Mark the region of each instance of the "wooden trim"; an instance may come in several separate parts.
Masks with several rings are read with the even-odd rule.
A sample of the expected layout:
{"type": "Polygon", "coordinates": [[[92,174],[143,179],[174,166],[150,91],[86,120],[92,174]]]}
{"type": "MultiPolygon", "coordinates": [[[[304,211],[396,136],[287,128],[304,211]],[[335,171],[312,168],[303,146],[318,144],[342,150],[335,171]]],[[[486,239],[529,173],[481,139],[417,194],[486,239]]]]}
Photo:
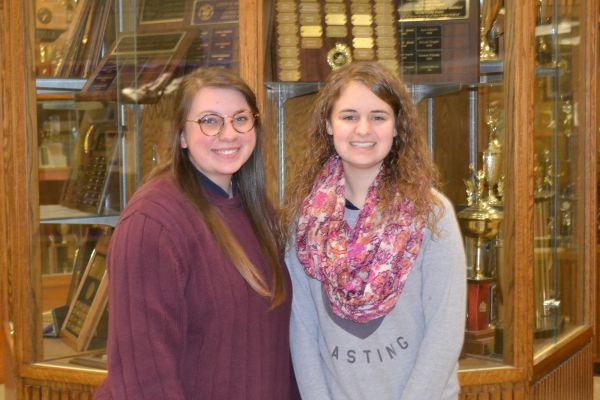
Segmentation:
{"type": "Polygon", "coordinates": [[[255,92],[257,96],[257,101],[259,105],[263,104],[264,91],[263,84],[264,54],[264,44],[262,39],[264,35],[263,28],[263,0],[247,0],[240,3],[240,14],[239,24],[240,46],[240,74],[255,92]]]}
{"type": "Polygon", "coordinates": [[[27,23],[33,20],[33,2],[12,0],[5,3],[3,15],[3,28],[5,57],[3,61],[4,81],[3,93],[10,101],[6,101],[2,131],[2,141],[5,145],[6,158],[3,165],[4,184],[10,194],[5,200],[7,221],[6,243],[7,265],[13,278],[14,309],[20,311],[14,313],[15,343],[16,359],[23,364],[34,361],[36,349],[41,349],[41,314],[35,315],[40,299],[33,293],[39,293],[40,277],[32,267],[40,265],[40,256],[38,236],[39,228],[39,208],[30,206],[38,204],[37,169],[35,153],[37,149],[36,120],[35,116],[34,37],[35,23],[27,23]]]}
{"type": "Polygon", "coordinates": [[[589,345],[592,340],[593,331],[592,327],[588,327],[575,336],[571,339],[563,342],[554,347],[549,355],[538,362],[534,366],[532,379],[534,382],[550,372],[560,363],[586,346],[589,345]]]}
{"type": "MultiPolygon", "coordinates": [[[[582,78],[579,89],[582,115],[580,115],[580,126],[583,127],[581,134],[583,141],[578,152],[582,155],[584,183],[582,198],[584,202],[583,228],[583,260],[586,276],[584,281],[588,293],[584,294],[585,320],[587,325],[592,326],[592,335],[597,335],[596,324],[596,297],[596,282],[597,278],[596,263],[597,197],[597,166],[596,162],[597,152],[597,94],[597,71],[598,63],[596,52],[598,45],[598,26],[596,20],[600,3],[598,0],[589,0],[584,2],[580,12],[581,30],[584,34],[580,35],[581,41],[581,50],[579,66],[582,78]]],[[[594,339],[592,349],[599,350],[594,339]]]]}
{"type": "Polygon", "coordinates": [[[64,368],[53,366],[49,366],[37,364],[32,364],[30,365],[24,365],[20,370],[20,376],[25,379],[31,379],[40,381],[44,380],[46,381],[61,382],[65,383],[95,386],[99,386],[107,376],[106,371],[95,371],[78,368],[64,368]]]}
{"type": "Polygon", "coordinates": [[[517,368],[527,368],[527,375],[531,376],[532,345],[533,297],[531,293],[534,260],[533,251],[533,189],[532,173],[533,169],[533,132],[534,110],[533,106],[534,90],[535,50],[533,42],[535,23],[534,3],[517,0],[507,0],[506,9],[504,77],[505,87],[504,93],[506,158],[505,171],[507,193],[504,206],[504,215],[511,217],[504,221],[505,264],[507,274],[512,274],[514,286],[508,287],[505,299],[512,302],[513,316],[512,327],[504,345],[508,362],[512,362],[517,368]]]}
{"type": "Polygon", "coordinates": [[[524,380],[526,376],[526,368],[502,367],[497,368],[477,370],[459,371],[458,375],[460,387],[487,385],[501,383],[515,382],[524,380]]]}

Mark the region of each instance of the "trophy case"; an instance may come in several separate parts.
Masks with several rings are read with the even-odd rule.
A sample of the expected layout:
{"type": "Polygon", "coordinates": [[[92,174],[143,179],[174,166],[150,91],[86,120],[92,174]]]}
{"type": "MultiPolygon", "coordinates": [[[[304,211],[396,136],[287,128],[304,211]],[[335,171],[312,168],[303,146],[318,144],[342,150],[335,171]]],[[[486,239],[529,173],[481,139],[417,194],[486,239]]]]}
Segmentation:
{"type": "Polygon", "coordinates": [[[265,73],[269,120],[275,133],[270,146],[278,150],[267,174],[278,177],[272,194],[281,204],[290,190],[289,179],[302,154],[310,150],[306,131],[316,93],[330,70],[357,60],[374,60],[388,67],[403,79],[418,109],[432,155],[442,174],[442,192],[453,202],[463,235],[467,260],[467,313],[463,350],[459,362],[461,399],[575,399],[592,398],[592,336],[594,321],[595,237],[596,233],[595,188],[596,93],[587,89],[596,82],[597,1],[538,0],[531,2],[489,0],[453,2],[451,7],[442,2],[382,0],[306,1],[277,0],[265,11],[270,23],[271,68],[265,73]]]}
{"type": "Polygon", "coordinates": [[[263,44],[260,40],[262,15],[258,8],[238,1],[186,0],[160,1],[150,0],[9,0],[0,3],[0,42],[1,154],[0,185],[2,189],[0,265],[0,343],[7,398],[24,399],[55,398],[89,399],[106,375],[107,291],[106,258],[111,232],[128,200],[152,168],[167,157],[170,140],[170,122],[174,93],[181,76],[200,66],[217,66],[238,72],[260,95],[263,44]]]}

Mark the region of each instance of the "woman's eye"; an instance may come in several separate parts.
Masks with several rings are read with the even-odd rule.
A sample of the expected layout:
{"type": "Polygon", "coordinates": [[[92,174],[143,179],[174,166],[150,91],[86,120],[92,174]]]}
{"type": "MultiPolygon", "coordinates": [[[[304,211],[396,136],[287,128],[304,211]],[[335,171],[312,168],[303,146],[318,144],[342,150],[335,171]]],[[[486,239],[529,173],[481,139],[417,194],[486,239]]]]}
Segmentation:
{"type": "Polygon", "coordinates": [[[378,122],[382,122],[387,120],[387,116],[382,114],[376,114],[371,117],[372,120],[378,122]]]}
{"type": "Polygon", "coordinates": [[[351,114],[344,114],[346,115],[342,115],[341,118],[343,120],[349,121],[353,121],[357,119],[355,115],[351,114]]]}
{"type": "Polygon", "coordinates": [[[219,120],[217,117],[213,116],[203,116],[205,117],[201,117],[199,121],[200,124],[209,126],[210,125],[217,125],[219,124],[219,120]]]}
{"type": "Polygon", "coordinates": [[[234,116],[234,121],[237,123],[242,123],[247,122],[249,118],[248,116],[244,114],[242,114],[234,116]]]}

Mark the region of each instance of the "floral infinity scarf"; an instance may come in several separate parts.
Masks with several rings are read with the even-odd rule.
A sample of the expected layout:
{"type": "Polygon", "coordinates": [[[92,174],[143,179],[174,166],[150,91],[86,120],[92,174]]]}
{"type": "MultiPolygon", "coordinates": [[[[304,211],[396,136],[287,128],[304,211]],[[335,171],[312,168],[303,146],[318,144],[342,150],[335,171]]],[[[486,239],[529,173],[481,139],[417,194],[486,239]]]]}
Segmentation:
{"type": "Polygon", "coordinates": [[[414,217],[414,208],[409,200],[402,201],[398,195],[385,221],[376,210],[381,174],[378,175],[368,191],[365,203],[353,229],[344,221],[345,199],[345,183],[343,165],[338,156],[333,156],[325,165],[308,197],[302,203],[296,234],[296,248],[298,257],[307,275],[320,281],[334,313],[342,318],[360,323],[364,323],[387,314],[395,305],[421,247],[425,223],[414,217]]]}

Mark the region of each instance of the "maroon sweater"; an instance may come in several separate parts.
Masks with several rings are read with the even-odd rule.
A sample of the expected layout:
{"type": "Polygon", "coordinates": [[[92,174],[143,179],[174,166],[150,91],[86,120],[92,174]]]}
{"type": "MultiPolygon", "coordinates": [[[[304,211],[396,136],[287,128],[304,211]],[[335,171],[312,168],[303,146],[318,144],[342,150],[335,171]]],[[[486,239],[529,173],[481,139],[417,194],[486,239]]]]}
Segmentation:
{"type": "MultiPolygon", "coordinates": [[[[291,286],[286,268],[282,266],[288,299],[285,304],[269,312],[269,302],[259,296],[250,288],[220,249],[200,217],[169,180],[163,178],[146,185],[136,193],[126,208],[112,237],[108,263],[109,279],[109,312],[108,377],[95,394],[95,399],[164,399],[283,400],[291,397],[288,327],[290,311],[291,286]]],[[[239,197],[228,199],[206,190],[210,201],[218,210],[252,262],[266,278],[271,274],[239,197]]]]}

